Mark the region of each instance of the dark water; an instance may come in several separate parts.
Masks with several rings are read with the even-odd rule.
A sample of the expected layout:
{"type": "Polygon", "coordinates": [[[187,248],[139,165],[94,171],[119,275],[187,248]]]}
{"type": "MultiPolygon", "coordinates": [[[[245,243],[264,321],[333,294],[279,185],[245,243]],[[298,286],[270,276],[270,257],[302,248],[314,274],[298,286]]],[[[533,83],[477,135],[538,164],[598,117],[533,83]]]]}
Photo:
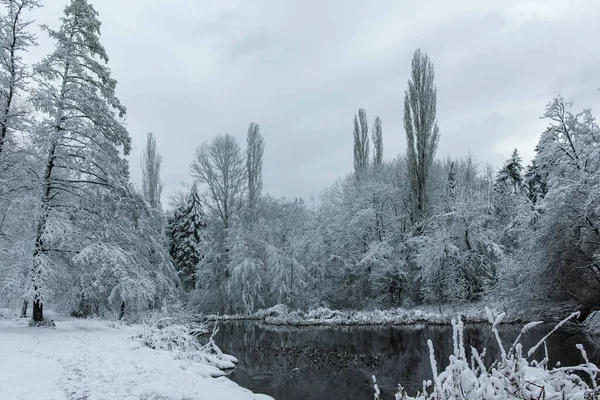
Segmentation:
{"type": "MultiPolygon", "coordinates": [[[[265,393],[278,400],[313,399],[373,399],[371,376],[376,375],[379,387],[386,398],[392,398],[398,383],[402,384],[409,393],[413,394],[422,387],[423,380],[431,379],[427,339],[433,339],[439,371],[446,367],[449,356],[452,352],[452,326],[382,326],[288,327],[273,326],[253,321],[220,322],[217,343],[223,350],[239,359],[239,364],[229,377],[240,385],[258,393],[265,393]]],[[[585,335],[575,327],[567,327],[552,335],[547,342],[551,366],[560,360],[562,365],[575,365],[584,362],[575,346],[578,342],[584,344],[591,362],[600,363],[600,348],[587,341],[585,335]]],[[[490,325],[466,325],[464,333],[466,348],[475,347],[480,351],[487,347],[486,365],[498,354],[498,347],[490,332],[490,325]]],[[[521,341],[526,351],[552,329],[552,325],[542,325],[525,334],[521,341]]],[[[520,332],[520,326],[499,326],[500,336],[507,350],[520,332]]],[[[531,358],[541,360],[544,356],[543,347],[531,358]]]]}

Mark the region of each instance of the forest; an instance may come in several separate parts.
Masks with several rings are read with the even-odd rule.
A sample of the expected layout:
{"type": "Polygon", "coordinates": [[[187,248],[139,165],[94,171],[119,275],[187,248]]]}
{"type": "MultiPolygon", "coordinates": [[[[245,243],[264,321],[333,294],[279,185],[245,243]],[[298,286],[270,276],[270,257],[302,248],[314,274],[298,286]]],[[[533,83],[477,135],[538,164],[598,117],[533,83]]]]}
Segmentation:
{"type": "Polygon", "coordinates": [[[423,51],[415,50],[404,94],[404,102],[396,108],[403,116],[404,132],[387,132],[381,118],[369,119],[366,110],[358,107],[355,116],[348,115],[348,142],[353,141],[353,171],[310,200],[277,198],[263,192],[263,161],[266,145],[257,122],[249,122],[246,143],[239,143],[233,135],[215,132],[212,141],[189,144],[197,148],[189,168],[190,184],[172,197],[171,205],[161,204],[162,192],[160,143],[149,133],[141,163],[143,178],[141,186],[132,183],[128,158],[132,143],[125,122],[126,108],[117,98],[106,52],[100,41],[100,17],[88,0],[71,0],[57,26],[41,27],[54,43],[54,50],[32,66],[24,62],[24,54],[37,44],[29,14],[42,4],[39,0],[3,0],[0,21],[0,285],[0,303],[42,323],[47,307],[81,317],[131,318],[173,304],[191,314],[249,314],[281,303],[293,309],[317,308],[364,310],[446,304],[467,304],[474,301],[501,302],[514,309],[562,303],[586,313],[600,309],[600,130],[590,109],[579,110],[573,102],[557,94],[540,113],[548,127],[540,133],[533,160],[526,166],[516,148],[497,169],[467,152],[463,158],[439,157],[436,153],[439,138],[444,136],[444,120],[438,126],[434,61],[423,51]],[[385,153],[385,135],[405,135],[407,146],[404,154],[385,153]]]}

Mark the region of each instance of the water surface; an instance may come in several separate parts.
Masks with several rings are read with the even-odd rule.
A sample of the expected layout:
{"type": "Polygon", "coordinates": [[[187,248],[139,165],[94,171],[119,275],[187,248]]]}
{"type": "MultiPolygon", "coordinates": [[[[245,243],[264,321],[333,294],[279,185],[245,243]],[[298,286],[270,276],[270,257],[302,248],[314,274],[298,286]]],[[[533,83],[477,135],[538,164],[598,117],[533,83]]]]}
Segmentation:
{"type": "MultiPolygon", "coordinates": [[[[402,384],[411,395],[421,388],[423,381],[432,377],[427,344],[427,338],[434,342],[439,369],[445,368],[449,356],[452,352],[452,327],[419,325],[413,326],[324,326],[304,327],[274,326],[255,321],[224,321],[219,323],[219,332],[216,340],[221,349],[239,359],[239,364],[229,377],[240,385],[258,393],[265,393],[279,400],[312,399],[373,399],[371,376],[376,375],[379,386],[386,398],[392,398],[398,383],[402,384]]],[[[547,343],[551,365],[560,360],[562,365],[575,365],[584,362],[575,345],[583,342],[591,362],[600,361],[600,349],[587,341],[585,335],[575,327],[563,329],[551,336],[547,343]]],[[[495,340],[490,334],[490,326],[475,324],[465,326],[464,337],[467,348],[487,349],[487,366],[499,351],[495,340]]],[[[521,341],[526,351],[552,329],[553,325],[542,325],[527,333],[521,341]]],[[[520,330],[520,326],[503,325],[498,328],[505,347],[510,347],[520,330]]],[[[540,360],[545,356],[542,348],[532,358],[540,360]]]]}

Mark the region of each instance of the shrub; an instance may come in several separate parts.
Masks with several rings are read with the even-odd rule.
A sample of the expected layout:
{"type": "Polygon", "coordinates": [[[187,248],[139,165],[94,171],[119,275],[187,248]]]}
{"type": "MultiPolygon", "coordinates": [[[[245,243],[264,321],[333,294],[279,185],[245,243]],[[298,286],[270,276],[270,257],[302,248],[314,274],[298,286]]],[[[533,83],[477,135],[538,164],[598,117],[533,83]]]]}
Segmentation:
{"type": "MultiPolygon", "coordinates": [[[[486,308],[493,335],[500,349],[500,358],[487,367],[484,363],[485,348],[481,353],[471,346],[471,354],[468,358],[463,339],[464,326],[461,319],[453,320],[453,353],[449,358],[449,365],[439,373],[433,343],[428,339],[433,380],[423,382],[423,389],[413,397],[407,395],[403,388],[399,385],[395,400],[412,399],[416,400],[501,399],[596,399],[600,397],[600,382],[598,378],[599,368],[590,362],[582,345],[578,343],[577,348],[581,353],[584,362],[578,366],[563,367],[559,365],[553,368],[548,367],[549,358],[546,343],[547,338],[568,321],[579,316],[578,312],[572,314],[561,322],[534,346],[525,353],[520,340],[522,335],[542,322],[533,322],[525,325],[513,344],[507,349],[501,341],[496,327],[502,320],[505,314],[494,315],[486,308]],[[546,354],[541,361],[532,360],[531,356],[542,346],[546,354]],[[584,380],[579,374],[586,374],[590,380],[584,380]]],[[[375,399],[380,399],[380,391],[373,376],[375,399]]]]}

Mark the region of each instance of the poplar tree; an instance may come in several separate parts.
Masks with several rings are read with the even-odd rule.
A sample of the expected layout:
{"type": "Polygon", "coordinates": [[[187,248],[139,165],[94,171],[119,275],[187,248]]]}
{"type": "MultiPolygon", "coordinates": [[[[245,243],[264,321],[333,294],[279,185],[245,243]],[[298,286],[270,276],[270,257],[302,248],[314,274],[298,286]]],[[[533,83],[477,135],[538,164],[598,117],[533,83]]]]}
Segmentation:
{"type": "Polygon", "coordinates": [[[429,209],[429,179],[439,139],[439,131],[436,119],[436,105],[437,89],[434,83],[434,72],[433,65],[428,56],[417,49],[413,56],[411,74],[405,94],[404,107],[404,124],[407,141],[407,160],[408,174],[411,187],[412,222],[415,223],[427,216],[429,209]]]}
{"type": "Polygon", "coordinates": [[[383,141],[381,120],[378,116],[374,122],[372,130],[373,150],[373,165],[377,167],[381,165],[383,161],[383,141]]]}
{"type": "Polygon", "coordinates": [[[368,165],[369,151],[368,123],[367,120],[366,111],[361,108],[358,112],[358,117],[355,113],[354,120],[354,129],[353,133],[354,139],[354,165],[355,173],[359,174],[366,170],[368,165]]]}
{"type": "Polygon", "coordinates": [[[246,160],[247,168],[248,190],[248,207],[254,218],[255,215],[257,202],[261,195],[262,187],[262,169],[264,149],[264,140],[260,133],[260,125],[252,121],[248,129],[247,138],[247,145],[246,160]]]}
{"type": "Polygon", "coordinates": [[[161,197],[163,186],[160,177],[160,173],[162,161],[162,157],[157,150],[156,138],[152,133],[148,133],[146,145],[143,152],[141,161],[142,175],[142,187],[145,200],[149,203],[152,208],[159,209],[161,208],[161,197]]]}

